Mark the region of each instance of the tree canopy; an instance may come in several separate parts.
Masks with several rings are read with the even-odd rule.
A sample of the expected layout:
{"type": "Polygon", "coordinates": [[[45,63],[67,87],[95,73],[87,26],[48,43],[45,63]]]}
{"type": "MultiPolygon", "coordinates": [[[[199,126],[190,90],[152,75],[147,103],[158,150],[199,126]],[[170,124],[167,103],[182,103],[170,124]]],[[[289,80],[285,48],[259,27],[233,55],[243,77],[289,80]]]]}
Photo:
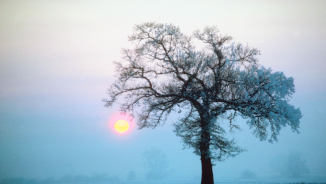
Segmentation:
{"type": "Polygon", "coordinates": [[[225,135],[226,131],[219,125],[219,120],[226,119],[230,122],[230,128],[240,128],[233,122],[236,115],[248,120],[247,123],[253,130],[254,135],[262,140],[277,141],[277,137],[282,127],[289,125],[294,132],[298,132],[300,118],[302,117],[301,112],[288,103],[292,95],[295,91],[292,77],[287,77],[281,72],[274,72],[259,65],[256,56],[260,54],[259,50],[237,43],[231,43],[232,37],[219,34],[219,30],[215,27],[207,27],[202,31],[196,30],[192,36],[185,36],[178,27],[171,24],[145,23],[135,26],[133,33],[128,39],[136,46],[132,49],[123,49],[123,62],[115,62],[118,78],[108,91],[110,98],[105,100],[107,107],[112,106],[120,96],[124,96],[124,101],[121,105],[121,111],[130,113],[136,117],[140,129],[147,127],[153,128],[164,123],[171,112],[175,111],[184,113],[184,117],[174,122],[176,134],[182,138],[185,145],[194,148],[196,154],[200,155],[202,159],[214,159],[221,160],[229,156],[234,156],[243,151],[240,147],[236,146],[234,140],[228,140],[225,135]],[[196,48],[192,40],[194,38],[202,42],[207,46],[200,50],[196,48]]]}

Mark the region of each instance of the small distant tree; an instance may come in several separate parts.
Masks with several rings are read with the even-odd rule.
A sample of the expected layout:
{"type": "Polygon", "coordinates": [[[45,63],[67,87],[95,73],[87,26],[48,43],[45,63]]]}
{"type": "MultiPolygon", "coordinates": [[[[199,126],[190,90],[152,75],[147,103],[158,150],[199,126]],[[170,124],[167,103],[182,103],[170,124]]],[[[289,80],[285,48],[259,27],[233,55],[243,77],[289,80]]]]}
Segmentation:
{"type": "Polygon", "coordinates": [[[131,181],[135,180],[136,176],[134,171],[129,171],[127,177],[128,180],[131,181]]]}
{"type": "Polygon", "coordinates": [[[306,174],[310,173],[310,171],[306,164],[305,158],[304,160],[300,152],[291,152],[287,155],[278,156],[278,157],[274,159],[272,164],[275,171],[282,176],[288,177],[291,178],[299,178],[305,175],[306,174]]]}
{"type": "Polygon", "coordinates": [[[163,179],[168,176],[169,172],[168,168],[169,168],[167,157],[160,149],[156,148],[152,148],[144,152],[143,159],[144,157],[144,165],[148,170],[146,174],[146,179],[154,180],[158,180],[163,179]]]}
{"type": "Polygon", "coordinates": [[[256,173],[253,172],[249,170],[245,170],[243,171],[242,171],[239,178],[242,179],[255,179],[257,177],[256,173]]]}
{"type": "Polygon", "coordinates": [[[202,184],[213,184],[212,160],[220,160],[237,155],[244,150],[235,145],[235,141],[227,139],[225,129],[220,126],[220,120],[224,118],[230,122],[230,129],[239,128],[234,122],[234,118],[238,115],[247,120],[249,127],[253,129],[253,134],[263,140],[267,139],[270,129],[270,142],[276,141],[281,128],[289,124],[294,132],[298,132],[301,111],[288,104],[289,100],[294,92],[293,78],[288,78],[281,72],[273,73],[271,69],[267,69],[259,65],[256,56],[260,54],[258,50],[241,44],[229,43],[232,37],[219,34],[218,30],[214,27],[207,27],[202,31],[195,31],[192,37],[184,35],[179,28],[170,24],[146,23],[135,26],[133,35],[128,39],[135,44],[135,49],[123,49],[124,62],[116,62],[117,80],[108,91],[110,98],[105,100],[107,108],[112,106],[120,96],[125,96],[125,102],[121,104],[121,111],[130,113],[138,119],[137,123],[140,129],[145,128],[154,128],[164,123],[170,113],[174,111],[183,112],[184,117],[174,122],[176,134],[182,138],[186,147],[194,148],[194,153],[200,156],[202,167],[202,184]],[[206,49],[197,51],[192,41],[193,37],[206,44],[206,49]]]}
{"type": "Polygon", "coordinates": [[[109,174],[105,173],[95,173],[90,177],[90,181],[93,182],[97,182],[112,181],[117,181],[120,179],[116,176],[110,176],[109,174]]]}
{"type": "Polygon", "coordinates": [[[310,173],[310,171],[307,166],[306,163],[305,159],[302,158],[302,154],[299,152],[291,152],[287,157],[284,164],[284,171],[288,177],[297,178],[304,176],[306,174],[310,173]]]}

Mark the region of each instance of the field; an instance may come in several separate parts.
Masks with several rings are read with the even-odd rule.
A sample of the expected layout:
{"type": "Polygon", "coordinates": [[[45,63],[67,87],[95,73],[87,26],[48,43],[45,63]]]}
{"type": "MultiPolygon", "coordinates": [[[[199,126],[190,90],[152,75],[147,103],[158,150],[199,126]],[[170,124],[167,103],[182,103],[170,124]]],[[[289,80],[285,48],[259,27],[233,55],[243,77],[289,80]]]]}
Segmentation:
{"type": "MultiPolygon", "coordinates": [[[[200,178],[194,178],[190,179],[184,178],[176,179],[154,180],[145,180],[135,179],[131,181],[120,179],[116,177],[111,178],[111,180],[105,180],[107,181],[99,180],[96,181],[92,180],[82,180],[80,177],[79,180],[57,180],[49,178],[44,180],[30,179],[24,178],[16,178],[0,179],[0,184],[200,184],[200,178]]],[[[215,178],[214,180],[215,184],[326,184],[326,177],[316,177],[294,178],[280,178],[266,177],[264,178],[249,179],[229,178],[215,178]]]]}

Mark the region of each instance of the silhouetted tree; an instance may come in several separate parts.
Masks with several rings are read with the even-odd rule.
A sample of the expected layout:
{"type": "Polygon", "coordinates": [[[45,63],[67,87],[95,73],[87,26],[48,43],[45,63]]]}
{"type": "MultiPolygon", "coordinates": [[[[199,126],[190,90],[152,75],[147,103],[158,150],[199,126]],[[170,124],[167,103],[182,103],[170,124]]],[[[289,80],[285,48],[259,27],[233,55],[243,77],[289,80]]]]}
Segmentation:
{"type": "Polygon", "coordinates": [[[110,176],[109,174],[105,173],[95,173],[90,177],[90,181],[95,182],[113,181],[117,181],[120,179],[116,176],[110,176]]]}
{"type": "Polygon", "coordinates": [[[255,56],[259,54],[259,50],[238,44],[227,44],[232,38],[228,36],[219,35],[216,27],[206,27],[203,32],[195,31],[193,36],[207,45],[206,49],[197,51],[190,37],[182,34],[179,28],[173,25],[153,23],[147,23],[135,26],[133,35],[128,39],[135,44],[135,49],[123,49],[124,62],[116,62],[117,80],[108,91],[110,98],[104,100],[107,107],[112,106],[119,96],[124,95],[125,101],[121,106],[121,111],[130,113],[138,118],[138,124],[140,129],[147,127],[153,128],[164,123],[170,113],[175,110],[179,112],[185,110],[183,118],[174,123],[176,134],[182,138],[186,146],[194,148],[194,153],[200,156],[202,167],[202,184],[213,184],[212,159],[221,160],[230,156],[235,156],[244,150],[236,146],[234,140],[229,140],[225,137],[226,132],[220,125],[218,120],[225,118],[229,120],[231,129],[240,127],[234,123],[234,118],[238,115],[247,120],[247,124],[254,129],[253,133],[262,140],[268,139],[268,126],[271,132],[270,141],[276,140],[282,126],[290,125],[293,131],[297,132],[301,115],[300,111],[287,103],[294,92],[293,78],[288,78],[281,72],[273,73],[271,69],[266,69],[260,66],[255,56]],[[139,112],[136,107],[140,107],[139,112]]]}
{"type": "Polygon", "coordinates": [[[159,180],[164,178],[167,177],[169,171],[168,168],[169,166],[168,161],[166,156],[160,149],[156,148],[152,148],[144,152],[144,165],[148,170],[148,172],[146,174],[146,179],[159,180]]]}
{"type": "Polygon", "coordinates": [[[306,174],[310,173],[310,171],[307,166],[306,163],[306,162],[302,157],[301,153],[299,152],[291,152],[287,155],[283,155],[276,157],[273,161],[272,165],[274,170],[282,176],[293,178],[299,178],[305,175],[306,174]]]}
{"type": "Polygon", "coordinates": [[[244,179],[255,179],[257,177],[256,173],[253,172],[249,170],[245,170],[243,171],[242,171],[239,178],[244,179]]]}
{"type": "Polygon", "coordinates": [[[57,181],[54,177],[50,177],[48,178],[47,178],[40,182],[41,183],[48,184],[52,184],[57,182],[57,181]]]}
{"type": "Polygon", "coordinates": [[[284,172],[285,172],[287,176],[295,178],[303,177],[302,176],[309,173],[310,171],[307,166],[306,163],[306,162],[302,157],[300,152],[291,152],[287,157],[284,164],[284,172]]]}
{"type": "Polygon", "coordinates": [[[129,171],[127,177],[127,178],[129,181],[133,181],[136,177],[135,172],[133,171],[129,171]]]}

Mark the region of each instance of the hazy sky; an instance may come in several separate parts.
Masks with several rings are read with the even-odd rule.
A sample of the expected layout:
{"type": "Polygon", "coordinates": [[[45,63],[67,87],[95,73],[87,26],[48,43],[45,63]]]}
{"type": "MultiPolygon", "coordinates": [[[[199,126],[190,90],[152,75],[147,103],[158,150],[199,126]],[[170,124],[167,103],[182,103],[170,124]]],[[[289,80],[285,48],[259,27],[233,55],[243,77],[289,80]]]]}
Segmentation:
{"type": "Polygon", "coordinates": [[[119,106],[108,109],[101,100],[107,97],[106,90],[114,81],[114,68],[113,61],[121,60],[121,49],[131,47],[126,36],[131,35],[134,25],[152,21],[175,24],[186,34],[190,35],[195,29],[202,29],[206,26],[217,26],[222,33],[233,37],[234,41],[258,48],[261,52],[260,63],[266,67],[270,67],[275,71],[283,71],[287,77],[293,76],[296,89],[291,104],[301,109],[303,116],[301,123],[300,134],[292,133],[288,126],[281,131],[278,143],[261,142],[250,133],[244,121],[238,118],[243,131],[232,134],[241,146],[249,150],[234,158],[228,159],[224,162],[217,162],[213,172],[216,177],[238,176],[241,171],[248,169],[254,171],[260,176],[272,175],[268,164],[273,157],[293,151],[301,152],[311,170],[311,175],[326,175],[326,33],[326,1],[188,1],[144,1],[108,1],[20,0],[0,0],[0,178],[13,177],[59,177],[67,173],[76,174],[88,174],[106,172],[124,179],[129,171],[133,170],[140,179],[145,173],[141,158],[144,152],[152,147],[158,147],[166,154],[170,162],[170,168],[174,170],[174,177],[200,177],[200,159],[193,154],[191,149],[183,150],[181,139],[174,134],[171,124],[174,120],[172,116],[162,128],[141,130],[133,129],[128,135],[122,136],[114,133],[109,126],[110,120],[117,111],[119,106]]]}

